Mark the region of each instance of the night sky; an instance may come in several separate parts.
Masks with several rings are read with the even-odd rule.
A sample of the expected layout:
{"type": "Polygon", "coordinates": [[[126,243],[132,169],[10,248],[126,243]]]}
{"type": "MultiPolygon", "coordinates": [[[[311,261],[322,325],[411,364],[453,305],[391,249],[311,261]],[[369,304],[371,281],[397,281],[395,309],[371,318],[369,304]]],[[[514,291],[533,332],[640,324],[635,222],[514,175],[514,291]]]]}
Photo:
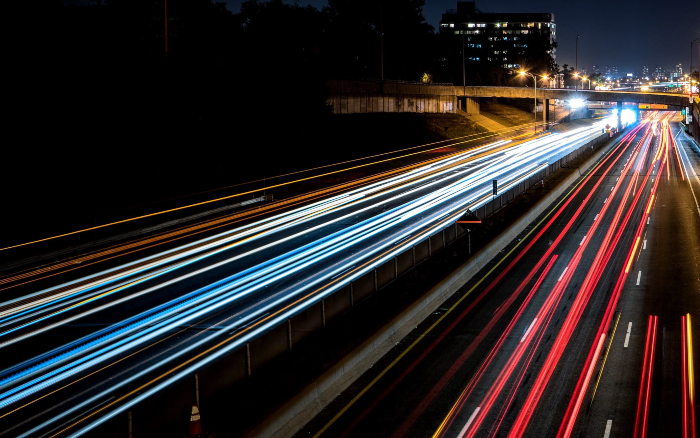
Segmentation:
{"type": "MultiPolygon", "coordinates": [[[[476,6],[484,12],[554,12],[557,28],[557,39],[558,45],[556,62],[561,66],[565,64],[575,65],[575,36],[580,34],[578,63],[580,68],[587,68],[590,73],[592,65],[599,65],[602,71],[605,66],[617,66],[620,74],[631,72],[641,72],[642,65],[648,65],[651,72],[657,64],[663,69],[670,70],[677,64],[682,64],[683,72],[687,72],[690,61],[690,41],[700,37],[700,0],[688,0],[682,3],[645,0],[628,1],[602,0],[573,1],[569,0],[535,0],[529,1],[515,0],[477,1],[476,6]]],[[[429,23],[437,29],[442,13],[447,9],[456,9],[456,0],[426,0],[424,14],[429,23]]],[[[310,4],[315,7],[320,8],[327,4],[327,0],[299,0],[300,5],[310,4]]],[[[231,11],[238,12],[242,0],[224,0],[231,11]]],[[[698,66],[697,41],[694,46],[693,65],[698,66]]]]}

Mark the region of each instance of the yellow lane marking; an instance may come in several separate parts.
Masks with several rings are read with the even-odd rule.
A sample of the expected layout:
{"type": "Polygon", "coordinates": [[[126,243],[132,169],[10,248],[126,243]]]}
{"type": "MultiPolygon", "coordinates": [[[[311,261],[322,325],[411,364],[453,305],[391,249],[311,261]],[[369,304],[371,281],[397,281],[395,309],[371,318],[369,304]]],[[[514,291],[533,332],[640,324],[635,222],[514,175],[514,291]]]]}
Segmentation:
{"type": "Polygon", "coordinates": [[[594,398],[598,388],[600,380],[601,379],[608,355],[612,347],[612,344],[621,315],[621,313],[618,313],[609,343],[608,348],[605,354],[601,368],[597,378],[595,386],[592,394],[591,401],[592,402],[594,398]]]}

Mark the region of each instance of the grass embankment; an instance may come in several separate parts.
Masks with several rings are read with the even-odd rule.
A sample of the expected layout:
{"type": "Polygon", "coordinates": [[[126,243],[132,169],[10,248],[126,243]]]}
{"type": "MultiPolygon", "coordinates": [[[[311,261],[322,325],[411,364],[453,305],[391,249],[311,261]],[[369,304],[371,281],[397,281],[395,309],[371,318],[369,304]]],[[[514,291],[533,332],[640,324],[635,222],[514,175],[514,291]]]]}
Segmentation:
{"type": "MultiPolygon", "coordinates": [[[[533,123],[534,119],[533,113],[501,102],[495,99],[482,99],[480,103],[480,110],[482,115],[491,119],[505,126],[510,127],[531,123],[533,123]]],[[[542,121],[542,113],[538,112],[538,121],[542,121]]]]}

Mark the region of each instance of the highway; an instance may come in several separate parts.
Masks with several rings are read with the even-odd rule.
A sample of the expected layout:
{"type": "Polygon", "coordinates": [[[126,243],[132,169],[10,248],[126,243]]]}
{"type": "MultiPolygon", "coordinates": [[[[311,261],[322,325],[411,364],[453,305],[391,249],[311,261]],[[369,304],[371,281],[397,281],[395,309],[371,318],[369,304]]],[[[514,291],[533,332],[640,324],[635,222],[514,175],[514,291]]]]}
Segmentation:
{"type": "Polygon", "coordinates": [[[695,367],[698,347],[693,345],[700,316],[700,210],[698,206],[700,157],[685,139],[671,113],[653,113],[614,144],[609,153],[564,196],[457,293],[301,430],[296,437],[354,436],[383,437],[526,437],[696,436],[695,367]]]}
{"type": "MultiPolygon", "coordinates": [[[[589,126],[530,139],[502,140],[436,158],[347,187],[292,204],[291,208],[231,224],[210,235],[80,277],[37,290],[25,284],[19,293],[8,293],[0,306],[0,350],[3,356],[0,377],[0,436],[76,436],[97,430],[99,426],[176,381],[183,380],[267,330],[278,325],[435,232],[450,225],[468,208],[473,210],[491,199],[492,179],[498,179],[502,191],[571,151],[572,146],[583,144],[600,135],[602,127],[612,120],[601,120],[589,126]]],[[[41,284],[52,281],[50,277],[43,277],[41,284]]]]}

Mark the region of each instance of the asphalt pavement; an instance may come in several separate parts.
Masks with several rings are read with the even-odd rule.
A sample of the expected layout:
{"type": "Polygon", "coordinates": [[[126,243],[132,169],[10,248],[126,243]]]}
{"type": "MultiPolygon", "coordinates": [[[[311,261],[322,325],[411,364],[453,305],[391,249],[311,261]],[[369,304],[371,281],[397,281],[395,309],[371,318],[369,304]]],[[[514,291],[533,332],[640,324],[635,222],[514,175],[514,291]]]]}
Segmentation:
{"type": "Polygon", "coordinates": [[[688,313],[697,329],[700,282],[700,219],[688,181],[680,177],[682,166],[692,166],[684,142],[673,143],[678,127],[669,121],[672,113],[657,113],[610,147],[612,151],[557,204],[534,223],[501,255],[485,267],[435,314],[425,321],[299,432],[297,437],[345,436],[392,437],[476,437],[633,436],[636,428],[650,436],[681,436],[683,379],[681,316],[688,313]],[[650,314],[655,316],[653,333],[647,330],[650,314]]]}

